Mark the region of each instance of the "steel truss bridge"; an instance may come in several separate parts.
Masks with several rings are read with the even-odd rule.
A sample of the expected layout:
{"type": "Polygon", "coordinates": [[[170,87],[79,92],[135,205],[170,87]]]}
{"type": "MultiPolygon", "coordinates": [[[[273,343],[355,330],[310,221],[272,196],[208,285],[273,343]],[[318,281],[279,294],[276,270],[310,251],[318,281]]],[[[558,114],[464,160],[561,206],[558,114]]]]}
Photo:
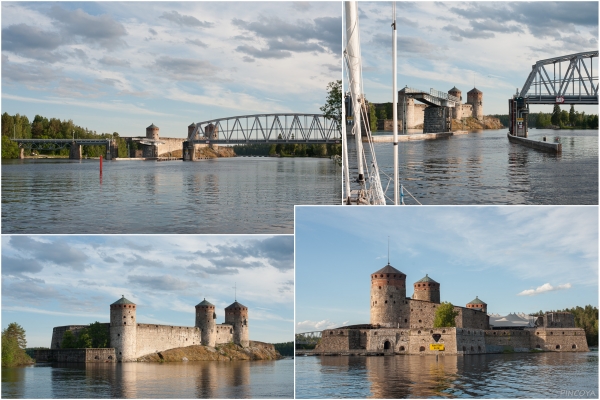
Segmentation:
{"type": "Polygon", "coordinates": [[[597,73],[598,65],[594,76],[593,58],[598,58],[598,50],[567,55],[538,61],[534,64],[521,91],[509,99],[509,135],[520,137],[528,137],[527,116],[529,112],[529,104],[535,104],[598,105],[598,78],[597,73]]]}
{"type": "Polygon", "coordinates": [[[453,107],[457,104],[460,104],[460,99],[456,97],[445,92],[439,91],[431,88],[429,92],[413,88],[405,87],[399,91],[399,96],[405,96],[419,101],[431,106],[444,107],[453,107]]]}
{"type": "Polygon", "coordinates": [[[598,57],[598,51],[590,51],[537,61],[534,65],[521,91],[519,96],[527,99],[527,104],[598,104],[598,75],[594,76],[593,59],[598,57]]]}
{"type": "Polygon", "coordinates": [[[320,114],[303,114],[292,113],[288,114],[262,114],[238,116],[210,120],[194,124],[194,129],[189,131],[188,142],[195,144],[236,144],[269,143],[324,144],[335,143],[341,143],[341,130],[337,122],[320,114]]]}
{"type": "Polygon", "coordinates": [[[316,345],[320,341],[322,332],[320,331],[315,331],[311,332],[299,333],[295,334],[295,344],[316,345]]]}
{"type": "Polygon", "coordinates": [[[111,139],[11,139],[11,141],[18,143],[19,148],[31,150],[38,150],[42,151],[47,150],[59,150],[70,147],[73,145],[102,145],[110,149],[111,139]]]}

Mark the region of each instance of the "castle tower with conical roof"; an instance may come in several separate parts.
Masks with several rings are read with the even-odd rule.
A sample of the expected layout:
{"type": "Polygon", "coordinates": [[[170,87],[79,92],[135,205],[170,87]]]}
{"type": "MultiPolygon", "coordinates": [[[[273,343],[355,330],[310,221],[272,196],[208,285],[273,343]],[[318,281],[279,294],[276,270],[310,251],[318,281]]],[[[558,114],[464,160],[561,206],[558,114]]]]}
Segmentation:
{"type": "Polygon", "coordinates": [[[371,274],[371,289],[370,322],[373,325],[380,325],[381,327],[398,328],[409,327],[409,306],[406,297],[406,275],[392,266],[388,263],[385,267],[371,274]]]}
{"type": "Polygon", "coordinates": [[[472,116],[481,122],[483,119],[483,106],[482,101],[483,93],[475,87],[467,93],[467,103],[472,105],[473,112],[472,116]]]}
{"type": "Polygon", "coordinates": [[[486,312],[487,312],[487,304],[481,300],[480,300],[477,295],[476,298],[468,303],[467,303],[466,307],[470,309],[475,309],[479,311],[486,312]]]}
{"type": "Polygon", "coordinates": [[[216,319],[215,306],[205,299],[195,306],[196,312],[195,326],[201,329],[201,344],[206,346],[215,347],[216,341],[216,319]]]}
{"type": "Polygon", "coordinates": [[[426,301],[440,304],[440,284],[431,278],[426,273],[426,276],[418,281],[414,283],[414,290],[413,299],[418,300],[426,301]]]}
{"type": "Polygon", "coordinates": [[[236,301],[229,306],[225,308],[225,324],[229,324],[233,326],[233,342],[243,347],[249,347],[248,316],[248,308],[236,301]]]}
{"type": "Polygon", "coordinates": [[[110,305],[110,341],[111,345],[115,350],[117,361],[125,362],[130,361],[135,361],[137,353],[137,332],[136,309],[136,304],[130,301],[123,296],[123,297],[110,305]]]}
{"type": "Polygon", "coordinates": [[[455,119],[461,119],[462,115],[462,103],[461,105],[462,97],[462,92],[455,86],[447,92],[449,94],[456,97],[460,100],[452,109],[452,118],[455,119]]]}

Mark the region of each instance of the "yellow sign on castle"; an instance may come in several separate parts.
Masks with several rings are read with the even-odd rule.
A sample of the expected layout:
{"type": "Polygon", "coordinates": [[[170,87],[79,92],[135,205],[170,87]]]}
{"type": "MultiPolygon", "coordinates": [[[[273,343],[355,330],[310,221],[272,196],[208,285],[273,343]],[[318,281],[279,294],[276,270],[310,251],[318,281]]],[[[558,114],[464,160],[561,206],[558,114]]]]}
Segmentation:
{"type": "Polygon", "coordinates": [[[445,348],[444,344],[430,344],[430,350],[434,350],[443,351],[445,350],[445,348]]]}

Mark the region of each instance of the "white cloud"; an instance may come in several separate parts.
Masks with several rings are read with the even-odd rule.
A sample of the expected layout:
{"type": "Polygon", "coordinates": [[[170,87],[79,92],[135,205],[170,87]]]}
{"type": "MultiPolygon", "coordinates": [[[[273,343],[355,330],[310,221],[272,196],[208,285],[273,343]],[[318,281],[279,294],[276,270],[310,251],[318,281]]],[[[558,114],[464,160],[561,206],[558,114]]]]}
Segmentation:
{"type": "Polygon", "coordinates": [[[535,289],[528,289],[521,292],[516,295],[521,296],[534,296],[543,293],[553,291],[570,289],[572,284],[568,283],[564,284],[553,287],[550,283],[546,283],[540,286],[535,289]]]}
{"type": "Polygon", "coordinates": [[[319,331],[324,329],[328,329],[338,327],[344,324],[340,324],[326,319],[325,320],[317,321],[306,320],[296,323],[297,331],[305,331],[303,332],[312,331],[319,331]]]}

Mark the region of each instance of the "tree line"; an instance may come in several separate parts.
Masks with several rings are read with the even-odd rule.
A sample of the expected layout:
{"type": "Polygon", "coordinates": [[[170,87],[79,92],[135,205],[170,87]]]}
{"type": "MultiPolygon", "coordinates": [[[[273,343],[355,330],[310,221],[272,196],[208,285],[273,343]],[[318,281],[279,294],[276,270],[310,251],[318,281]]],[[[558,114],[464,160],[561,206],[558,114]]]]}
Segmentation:
{"type": "MultiPolygon", "coordinates": [[[[536,113],[528,114],[527,121],[529,127],[534,127],[538,129],[551,128],[558,127],[562,129],[598,129],[598,115],[594,114],[587,114],[583,112],[576,111],[572,104],[569,111],[561,110],[560,105],[556,104],[555,105],[552,113],[544,113],[540,112],[536,113]]],[[[509,116],[505,114],[503,115],[494,115],[492,116],[498,118],[503,125],[508,126],[509,124],[509,116]]]]}
{"type": "Polygon", "coordinates": [[[277,343],[273,344],[276,350],[283,356],[293,357],[294,355],[294,342],[286,342],[282,343],[277,343]]]}
{"type": "MultiPolygon", "coordinates": [[[[118,141],[119,151],[119,157],[127,157],[127,143],[117,132],[109,133],[99,133],[74,124],[72,120],[61,120],[57,118],[48,118],[38,115],[30,122],[27,116],[22,116],[18,113],[12,116],[5,112],[1,115],[2,149],[2,158],[19,158],[19,150],[18,145],[10,140],[11,138],[24,139],[112,139],[118,141]]],[[[84,157],[98,157],[105,154],[105,146],[89,146],[85,145],[82,149],[84,157]]],[[[69,148],[53,151],[47,151],[47,155],[62,156],[69,156],[69,148]]],[[[26,155],[30,155],[31,151],[25,150],[26,155]]]]}
{"type": "Polygon", "coordinates": [[[275,144],[260,144],[238,145],[233,146],[235,154],[239,156],[243,155],[246,156],[254,155],[263,156],[274,156],[278,155],[284,157],[323,157],[337,155],[341,155],[341,144],[314,144],[279,143],[275,144]]]}

